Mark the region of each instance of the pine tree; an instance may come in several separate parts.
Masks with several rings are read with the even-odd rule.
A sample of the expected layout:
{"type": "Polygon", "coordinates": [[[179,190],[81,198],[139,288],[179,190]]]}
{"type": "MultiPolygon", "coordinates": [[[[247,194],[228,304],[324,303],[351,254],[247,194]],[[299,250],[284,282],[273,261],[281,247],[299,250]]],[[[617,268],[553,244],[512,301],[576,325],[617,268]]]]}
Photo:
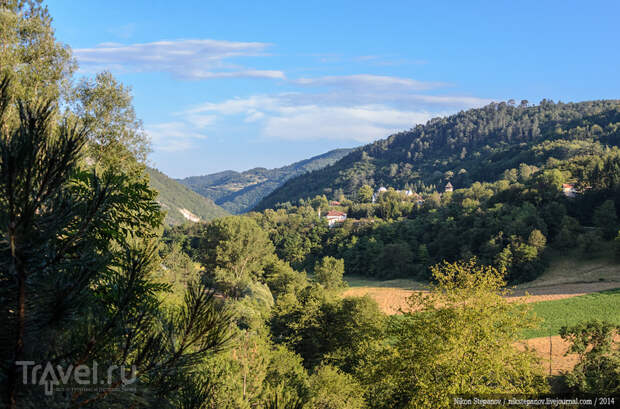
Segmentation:
{"type": "MultiPolygon", "coordinates": [[[[155,239],[163,218],[152,192],[145,183],[109,171],[100,176],[91,170],[80,167],[80,154],[88,138],[87,131],[67,121],[57,124],[53,99],[37,104],[19,100],[14,105],[19,113],[19,125],[7,121],[7,112],[12,103],[7,78],[0,82],[0,258],[0,357],[4,364],[0,369],[2,401],[7,408],[38,407],[129,407],[132,403],[148,401],[161,408],[176,399],[176,390],[189,366],[223,346],[227,339],[228,315],[217,307],[212,294],[199,285],[189,282],[183,305],[168,311],[160,306],[157,295],[168,287],[154,281],[152,275],[157,260],[155,239]],[[26,367],[18,365],[21,360],[67,368],[95,362],[125,368],[133,365],[137,370],[140,393],[81,392],[44,395],[41,385],[23,385],[26,367]]],[[[118,372],[107,387],[113,388],[124,384],[118,372]]]]}

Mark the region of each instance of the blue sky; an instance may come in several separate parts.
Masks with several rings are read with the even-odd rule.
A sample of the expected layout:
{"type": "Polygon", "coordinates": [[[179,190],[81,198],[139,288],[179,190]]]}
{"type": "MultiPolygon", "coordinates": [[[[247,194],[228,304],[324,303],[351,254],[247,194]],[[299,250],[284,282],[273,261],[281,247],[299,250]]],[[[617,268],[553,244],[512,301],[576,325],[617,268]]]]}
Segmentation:
{"type": "Polygon", "coordinates": [[[244,170],[257,166],[270,167],[280,166],[337,148],[359,146],[435,117],[496,101],[527,99],[536,103],[545,98],[563,102],[620,97],[619,2],[615,1],[353,1],[115,1],[90,1],[48,0],[58,39],[71,46],[80,65],[79,75],[91,76],[105,68],[133,89],[135,108],[153,142],[152,164],[173,177],[205,174],[227,169],[244,170]]]}

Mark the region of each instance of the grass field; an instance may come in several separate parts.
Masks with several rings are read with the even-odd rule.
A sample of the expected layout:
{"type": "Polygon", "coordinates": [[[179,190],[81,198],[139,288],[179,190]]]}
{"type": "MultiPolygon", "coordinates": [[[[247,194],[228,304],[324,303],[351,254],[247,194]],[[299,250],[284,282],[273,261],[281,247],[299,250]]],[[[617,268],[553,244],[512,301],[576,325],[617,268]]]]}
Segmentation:
{"type": "Polygon", "coordinates": [[[574,325],[578,323],[596,318],[597,319],[609,321],[620,325],[620,288],[616,289],[559,300],[540,302],[533,304],[533,310],[537,316],[544,320],[538,329],[525,330],[523,338],[526,339],[554,335],[558,334],[561,327],[574,325]]]}
{"type": "MultiPolygon", "coordinates": [[[[620,263],[608,254],[613,254],[609,248],[604,247],[599,253],[585,258],[582,254],[569,254],[557,252],[550,254],[551,260],[549,268],[536,280],[513,287],[514,301],[527,294],[530,296],[520,300],[530,303],[557,301],[613,289],[620,288],[620,263]]],[[[423,290],[427,288],[427,284],[411,279],[374,280],[367,277],[355,276],[344,276],[349,286],[343,293],[343,297],[368,295],[377,301],[381,310],[389,315],[399,313],[400,309],[407,309],[407,299],[415,290],[423,290]]],[[[595,311],[589,313],[585,311],[586,316],[594,317],[595,311]]]]}

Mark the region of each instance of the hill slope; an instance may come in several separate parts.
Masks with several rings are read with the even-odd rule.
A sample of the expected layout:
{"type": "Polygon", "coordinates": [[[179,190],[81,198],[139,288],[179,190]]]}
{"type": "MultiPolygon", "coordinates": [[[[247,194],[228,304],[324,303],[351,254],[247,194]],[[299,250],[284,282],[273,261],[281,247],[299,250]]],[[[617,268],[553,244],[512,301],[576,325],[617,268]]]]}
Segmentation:
{"type": "Polygon", "coordinates": [[[263,198],[291,178],[328,166],[338,161],[352,151],[351,149],[337,149],[324,154],[283,167],[274,169],[256,168],[243,172],[230,171],[230,170],[208,175],[189,177],[178,181],[198,193],[213,200],[218,205],[230,212],[237,214],[249,211],[263,198]]]}
{"type": "Polygon", "coordinates": [[[179,224],[189,221],[205,221],[228,215],[228,212],[218,206],[211,200],[196,193],[157,170],[152,168],[147,167],[147,172],[150,177],[150,183],[153,188],[159,192],[157,200],[161,205],[163,210],[167,212],[165,222],[172,225],[179,224]]]}
{"type": "Polygon", "coordinates": [[[493,181],[502,176],[505,170],[519,167],[521,163],[539,166],[551,157],[562,159],[588,152],[587,139],[594,139],[604,144],[618,145],[620,138],[613,124],[620,122],[620,100],[606,100],[564,104],[543,100],[538,106],[515,106],[505,103],[493,103],[482,108],[465,111],[448,117],[431,119],[426,125],[419,125],[409,131],[396,134],[358,149],[331,166],[290,180],[267,196],[256,206],[257,210],[273,207],[277,204],[323,194],[330,195],[339,188],[348,196],[354,197],[361,186],[367,184],[375,188],[382,186],[398,188],[410,187],[419,192],[441,191],[448,180],[457,188],[469,186],[472,181],[493,181]],[[582,141],[570,146],[561,142],[553,146],[553,141],[582,141]],[[543,142],[549,146],[542,150],[535,146],[543,142]]]}

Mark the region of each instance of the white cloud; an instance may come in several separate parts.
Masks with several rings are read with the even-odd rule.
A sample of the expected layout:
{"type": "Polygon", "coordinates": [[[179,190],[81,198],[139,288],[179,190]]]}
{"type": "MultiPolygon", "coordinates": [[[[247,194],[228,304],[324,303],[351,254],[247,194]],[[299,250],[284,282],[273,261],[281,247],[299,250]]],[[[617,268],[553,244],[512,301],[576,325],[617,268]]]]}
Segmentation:
{"type": "Polygon", "coordinates": [[[226,115],[232,115],[255,112],[259,109],[268,110],[273,110],[278,108],[281,104],[281,102],[277,96],[251,96],[244,98],[239,98],[239,97],[227,100],[218,103],[208,102],[186,111],[187,114],[192,114],[208,112],[214,112],[226,115]]]}
{"type": "Polygon", "coordinates": [[[167,126],[156,130],[155,135],[161,140],[171,140],[176,142],[169,149],[187,149],[192,129],[199,131],[206,127],[216,132],[229,126],[247,126],[251,133],[261,138],[291,141],[296,140],[333,140],[345,142],[367,143],[413,127],[434,117],[451,113],[459,110],[485,105],[489,100],[469,96],[449,95],[432,95],[421,92],[446,85],[438,82],[422,82],[407,78],[370,75],[335,76],[299,79],[290,83],[304,86],[304,92],[291,92],[268,95],[255,95],[233,98],[217,102],[207,102],[175,114],[179,121],[170,130],[167,126]],[[171,133],[164,138],[164,130],[171,133]]]}
{"type": "Polygon", "coordinates": [[[225,61],[232,58],[264,56],[271,44],[259,42],[237,42],[206,39],[188,39],[184,40],[162,41],[134,44],[102,43],[95,47],[78,49],[74,50],[75,55],[82,66],[87,66],[83,70],[88,71],[88,66],[121,68],[126,71],[147,72],[167,72],[179,77],[189,79],[203,79],[237,77],[268,78],[285,79],[284,72],[273,70],[256,70],[237,66],[225,61]]]}
{"type": "Polygon", "coordinates": [[[179,121],[147,125],[145,130],[151,139],[154,149],[159,151],[170,152],[184,151],[192,148],[196,140],[207,138],[204,134],[197,132],[185,122],[179,121]]]}
{"type": "Polygon", "coordinates": [[[302,78],[293,81],[299,85],[314,86],[320,86],[335,87],[340,89],[373,90],[397,90],[401,91],[406,90],[410,91],[415,90],[428,90],[444,86],[447,84],[436,82],[422,82],[407,78],[366,74],[356,74],[358,75],[340,76],[327,76],[316,78],[302,78]]]}
{"type": "Polygon", "coordinates": [[[247,112],[247,116],[243,121],[249,123],[256,122],[264,118],[265,116],[264,112],[254,111],[251,110],[247,112]]]}
{"type": "Polygon", "coordinates": [[[214,123],[216,119],[216,115],[204,115],[194,114],[196,115],[192,115],[186,116],[187,121],[196,127],[201,129],[205,127],[214,123]]]}
{"type": "Polygon", "coordinates": [[[213,72],[198,70],[193,70],[189,76],[194,79],[202,79],[225,78],[239,78],[241,77],[252,78],[285,79],[285,75],[282,71],[272,70],[245,70],[230,72],[213,72]]]}
{"type": "Polygon", "coordinates": [[[403,111],[382,106],[326,107],[311,106],[290,107],[282,108],[278,114],[271,116],[266,120],[262,131],[264,136],[287,140],[314,140],[319,139],[344,140],[352,140],[362,143],[367,143],[411,127],[416,123],[424,122],[431,118],[430,113],[422,112],[403,111]]]}
{"type": "Polygon", "coordinates": [[[190,119],[197,115],[215,116],[214,122],[233,120],[238,123],[240,118],[243,122],[255,124],[257,134],[263,137],[286,140],[339,140],[366,143],[412,127],[433,117],[464,109],[485,105],[489,100],[469,96],[447,95],[432,95],[419,93],[447,85],[439,82],[423,82],[408,78],[360,74],[345,76],[331,76],[298,79],[290,82],[305,87],[313,87],[321,92],[292,92],[270,95],[255,95],[243,98],[238,97],[218,102],[208,102],[178,114],[182,117],[190,119]]]}
{"type": "Polygon", "coordinates": [[[246,98],[236,98],[216,103],[211,102],[192,109],[181,115],[189,118],[198,114],[215,114],[220,121],[232,117],[241,116],[246,123],[256,123],[258,127],[257,131],[262,137],[287,140],[338,140],[365,143],[384,137],[392,133],[409,128],[418,123],[424,122],[431,118],[432,114],[423,110],[412,110],[398,109],[384,105],[354,105],[348,106],[322,105],[295,101],[291,94],[269,96],[253,96],[246,98]]]}

